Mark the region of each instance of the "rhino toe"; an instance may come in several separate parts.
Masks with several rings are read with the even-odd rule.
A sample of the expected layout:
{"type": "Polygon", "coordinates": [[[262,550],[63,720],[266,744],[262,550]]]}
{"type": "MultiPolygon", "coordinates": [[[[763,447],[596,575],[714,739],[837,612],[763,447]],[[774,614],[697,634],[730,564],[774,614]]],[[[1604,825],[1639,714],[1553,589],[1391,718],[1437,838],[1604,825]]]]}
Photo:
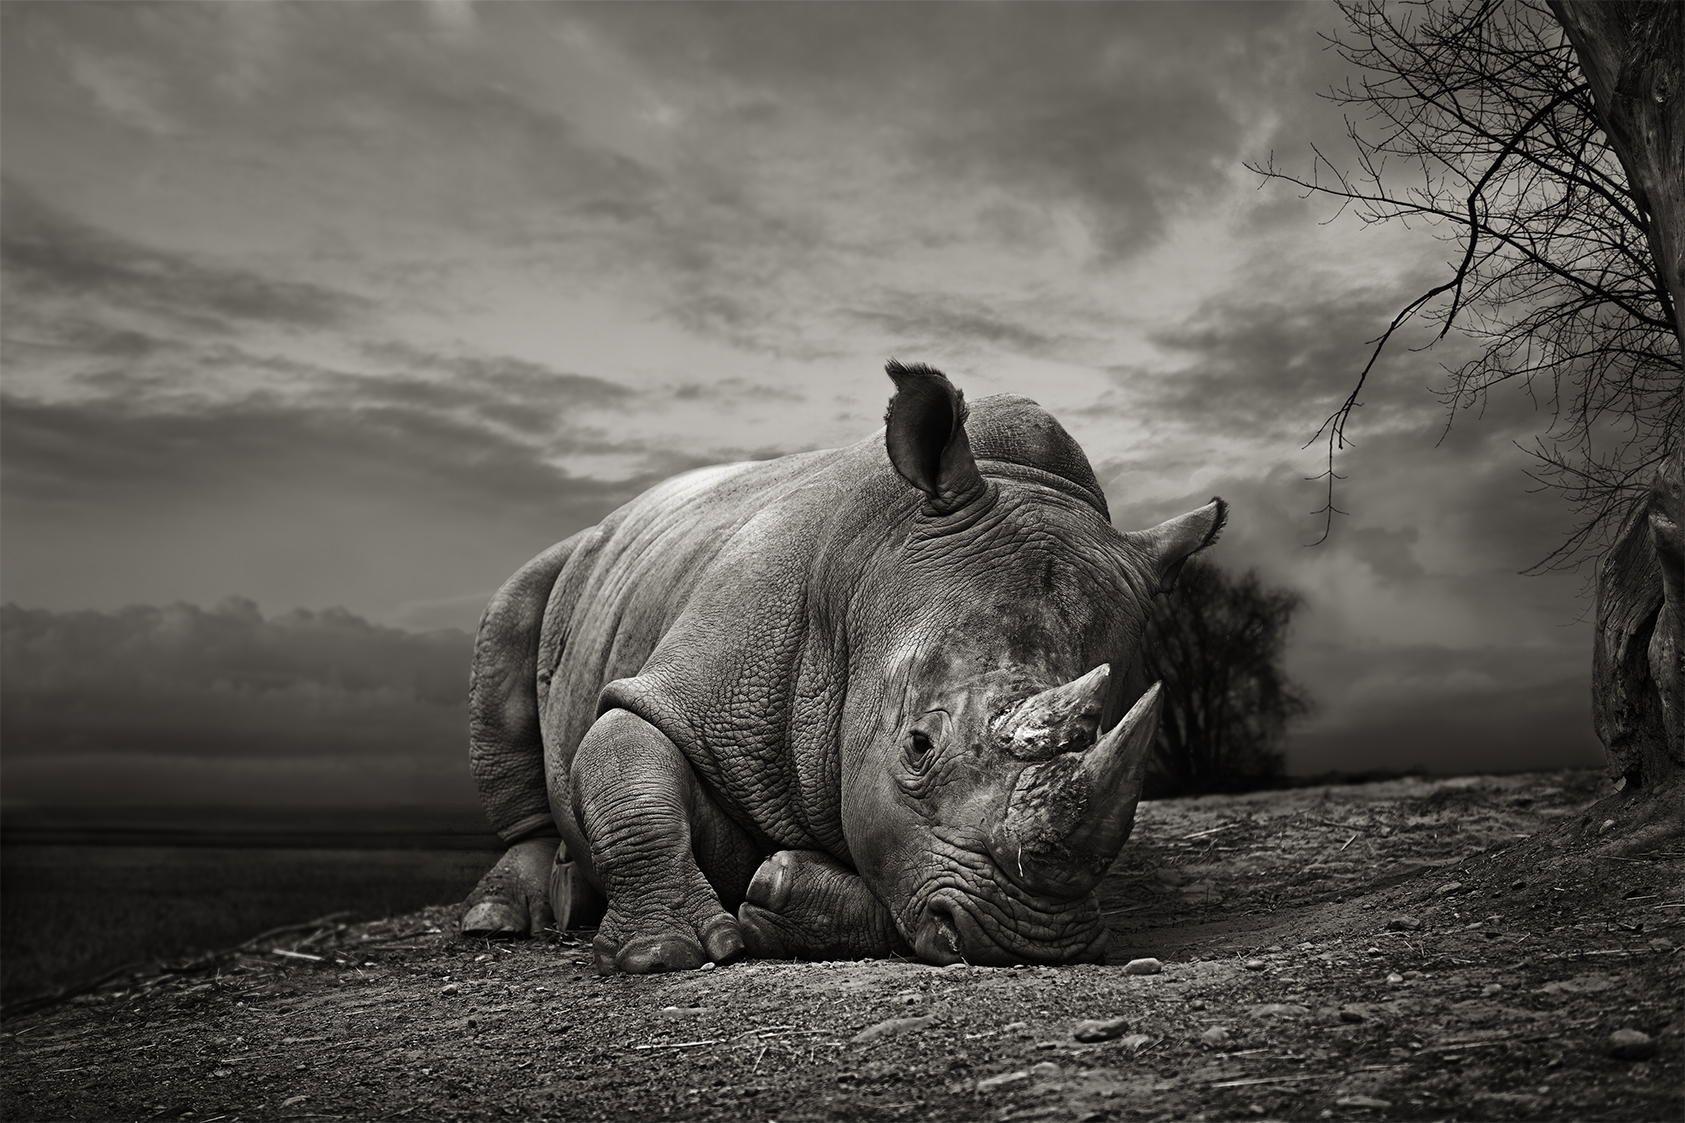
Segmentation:
{"type": "Polygon", "coordinates": [[[722,913],[706,926],[702,934],[702,942],[708,958],[718,963],[725,963],[738,959],[745,951],[745,942],[736,918],[722,913]]]}
{"type": "Polygon", "coordinates": [[[788,903],[796,862],[794,853],[787,851],[779,851],[767,858],[757,869],[746,892],[745,900],[749,903],[775,912],[784,908],[788,903]]]}
{"type": "Polygon", "coordinates": [[[724,913],[716,913],[710,917],[694,921],[672,916],[629,923],[609,921],[593,940],[593,955],[598,972],[606,975],[614,973],[642,974],[698,968],[707,962],[728,963],[742,956],[745,942],[735,917],[724,913]]]}
{"type": "Polygon", "coordinates": [[[512,903],[504,900],[490,899],[475,904],[464,915],[461,922],[461,930],[464,935],[526,935],[528,928],[528,921],[522,910],[512,903]]]}
{"type": "Polygon", "coordinates": [[[776,914],[753,903],[746,902],[739,908],[738,919],[747,954],[756,958],[793,958],[790,943],[786,940],[783,928],[776,914]]]}
{"type": "MultiPolygon", "coordinates": [[[[675,934],[638,938],[623,944],[612,954],[612,969],[629,974],[644,974],[696,968],[706,961],[702,947],[695,940],[675,934]]],[[[600,969],[602,954],[600,950],[598,954],[600,969]]]]}

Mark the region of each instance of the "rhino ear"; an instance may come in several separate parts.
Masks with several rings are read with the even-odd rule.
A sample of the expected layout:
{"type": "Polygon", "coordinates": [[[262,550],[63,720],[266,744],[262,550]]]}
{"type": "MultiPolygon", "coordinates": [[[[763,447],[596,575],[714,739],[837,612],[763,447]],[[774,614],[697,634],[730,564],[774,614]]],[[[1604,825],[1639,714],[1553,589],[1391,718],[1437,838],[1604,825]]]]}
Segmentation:
{"type": "Polygon", "coordinates": [[[1215,496],[1208,504],[1168,520],[1149,529],[1128,533],[1123,537],[1145,553],[1157,579],[1157,592],[1167,592],[1174,588],[1177,577],[1183,565],[1189,558],[1214,542],[1222,530],[1228,516],[1228,504],[1215,496]]]}
{"type": "Polygon", "coordinates": [[[886,443],[889,459],[900,476],[927,496],[929,507],[938,512],[952,512],[982,495],[986,487],[973,457],[965,428],[966,410],[962,392],[955,388],[943,373],[922,364],[906,366],[892,359],[884,368],[897,387],[886,414],[886,443]]]}

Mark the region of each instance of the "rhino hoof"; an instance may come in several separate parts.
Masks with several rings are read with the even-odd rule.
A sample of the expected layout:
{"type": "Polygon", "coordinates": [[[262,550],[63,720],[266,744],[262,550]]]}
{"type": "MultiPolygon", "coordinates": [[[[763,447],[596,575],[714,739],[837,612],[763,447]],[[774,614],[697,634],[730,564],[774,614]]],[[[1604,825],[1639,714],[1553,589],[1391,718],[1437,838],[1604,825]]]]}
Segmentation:
{"type": "Polygon", "coordinates": [[[758,868],[746,892],[746,900],[750,903],[775,912],[782,910],[788,904],[795,860],[791,851],[780,851],[767,858],[758,868]]]}
{"type": "Polygon", "coordinates": [[[524,935],[527,931],[526,919],[513,904],[499,900],[485,900],[476,904],[462,917],[461,930],[464,935],[524,935]]]}
{"type": "Polygon", "coordinates": [[[688,934],[670,930],[617,942],[601,934],[592,942],[598,973],[645,974],[698,968],[706,962],[726,963],[741,957],[744,943],[735,918],[721,913],[702,928],[700,940],[688,934]]]}

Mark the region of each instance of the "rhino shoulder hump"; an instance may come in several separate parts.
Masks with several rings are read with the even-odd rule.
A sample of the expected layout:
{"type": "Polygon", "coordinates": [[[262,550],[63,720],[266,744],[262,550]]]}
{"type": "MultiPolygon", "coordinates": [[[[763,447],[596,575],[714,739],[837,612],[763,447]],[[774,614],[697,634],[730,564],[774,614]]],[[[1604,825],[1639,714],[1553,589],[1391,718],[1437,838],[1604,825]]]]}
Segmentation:
{"type": "Polygon", "coordinates": [[[993,461],[1036,469],[1064,480],[1086,495],[1109,518],[1105,497],[1084,451],[1059,421],[1032,399],[1010,393],[983,397],[972,408],[966,423],[973,453],[981,461],[993,461]]]}

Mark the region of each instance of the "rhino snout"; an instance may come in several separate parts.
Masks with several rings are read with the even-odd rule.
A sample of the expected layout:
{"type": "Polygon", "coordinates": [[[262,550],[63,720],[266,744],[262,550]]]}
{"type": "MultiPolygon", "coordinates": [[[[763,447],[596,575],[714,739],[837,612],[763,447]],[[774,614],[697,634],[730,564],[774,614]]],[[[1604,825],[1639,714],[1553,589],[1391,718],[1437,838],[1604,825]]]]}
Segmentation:
{"type": "Polygon", "coordinates": [[[1074,904],[1043,913],[1020,902],[1011,910],[994,909],[957,889],[943,889],[932,895],[922,909],[910,935],[911,946],[920,960],[940,966],[960,962],[981,966],[1007,966],[1025,963],[1061,964],[1102,959],[1107,935],[1099,920],[1097,908],[1074,904]]]}

